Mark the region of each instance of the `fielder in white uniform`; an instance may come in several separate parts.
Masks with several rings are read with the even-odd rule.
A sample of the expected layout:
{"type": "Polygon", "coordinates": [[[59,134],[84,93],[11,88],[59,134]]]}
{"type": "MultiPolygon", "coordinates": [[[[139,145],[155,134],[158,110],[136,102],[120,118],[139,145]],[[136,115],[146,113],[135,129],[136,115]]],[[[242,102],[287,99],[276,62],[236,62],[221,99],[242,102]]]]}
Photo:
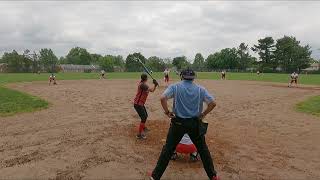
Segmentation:
{"type": "Polygon", "coordinates": [[[53,82],[53,84],[56,85],[57,84],[56,81],[56,76],[52,73],[49,77],[49,85],[51,85],[52,80],[53,82]]]}
{"type": "Polygon", "coordinates": [[[295,84],[297,87],[297,83],[299,75],[295,72],[293,72],[290,76],[291,79],[288,86],[289,87],[293,86],[292,85],[292,83],[296,83],[295,84]]]}

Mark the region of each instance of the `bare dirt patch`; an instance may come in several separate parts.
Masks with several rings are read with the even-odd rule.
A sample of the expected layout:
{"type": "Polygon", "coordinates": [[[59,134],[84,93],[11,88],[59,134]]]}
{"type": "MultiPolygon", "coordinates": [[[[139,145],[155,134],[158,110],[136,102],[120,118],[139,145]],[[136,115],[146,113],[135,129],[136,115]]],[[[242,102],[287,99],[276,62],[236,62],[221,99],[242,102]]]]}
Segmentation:
{"type": "MultiPolygon", "coordinates": [[[[10,85],[10,87],[44,98],[51,103],[48,109],[32,113],[26,113],[0,119],[0,179],[36,179],[146,179],[146,173],[154,167],[165,139],[169,123],[168,119],[163,115],[158,96],[163,92],[164,86],[149,96],[147,107],[150,117],[147,123],[150,129],[147,140],[143,141],[136,140],[135,136],[139,120],[132,106],[132,100],[136,91],[136,82],[132,80],[81,80],[79,81],[59,81],[59,85],[49,87],[46,82],[23,83],[10,85]]],[[[217,108],[207,118],[209,129],[207,136],[208,145],[212,153],[218,171],[224,179],[320,179],[320,142],[320,120],[316,117],[294,111],[294,104],[310,96],[320,94],[319,87],[303,86],[299,88],[286,88],[286,84],[237,81],[217,81],[201,80],[196,82],[204,86],[217,97],[217,108]]],[[[201,162],[191,163],[187,158],[171,162],[163,178],[168,179],[207,179],[202,166],[201,162]]]]}

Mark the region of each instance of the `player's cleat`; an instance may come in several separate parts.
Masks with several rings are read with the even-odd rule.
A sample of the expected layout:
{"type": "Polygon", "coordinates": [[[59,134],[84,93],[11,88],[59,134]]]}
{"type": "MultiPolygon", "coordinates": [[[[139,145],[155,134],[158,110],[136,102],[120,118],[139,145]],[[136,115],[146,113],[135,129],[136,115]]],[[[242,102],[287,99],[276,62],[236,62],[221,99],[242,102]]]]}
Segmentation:
{"type": "Polygon", "coordinates": [[[176,160],[178,157],[178,155],[175,151],[171,157],[171,160],[176,160]]]}
{"type": "Polygon", "coordinates": [[[220,180],[220,177],[218,176],[213,176],[211,180],[220,180]]]}
{"type": "Polygon", "coordinates": [[[147,176],[149,177],[149,180],[155,180],[152,176],[152,172],[147,172],[147,176]]]}
{"type": "Polygon", "coordinates": [[[138,134],[136,137],[137,139],[142,140],[146,139],[146,136],[143,134],[138,134]]]}
{"type": "Polygon", "coordinates": [[[198,161],[198,154],[193,155],[195,154],[190,154],[190,161],[194,162],[197,161],[198,161]]]}

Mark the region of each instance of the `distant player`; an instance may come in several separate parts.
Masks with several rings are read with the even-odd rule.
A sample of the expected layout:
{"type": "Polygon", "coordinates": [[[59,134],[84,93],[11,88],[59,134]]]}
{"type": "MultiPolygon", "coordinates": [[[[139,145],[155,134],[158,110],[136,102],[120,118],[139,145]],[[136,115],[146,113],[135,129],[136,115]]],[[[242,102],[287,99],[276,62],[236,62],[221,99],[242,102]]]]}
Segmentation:
{"type": "Polygon", "coordinates": [[[52,81],[54,86],[55,85],[57,84],[56,81],[56,76],[52,73],[49,77],[49,84],[50,86],[52,81]]]}
{"type": "Polygon", "coordinates": [[[291,87],[293,82],[294,84],[295,82],[296,87],[297,85],[298,77],[299,75],[295,72],[293,72],[290,76],[291,79],[289,84],[288,87],[291,87]]]}
{"type": "Polygon", "coordinates": [[[260,75],[260,71],[257,71],[257,75],[259,76],[260,75]]]}
{"type": "Polygon", "coordinates": [[[105,79],[105,71],[103,70],[101,70],[100,79],[105,79]]]}
{"type": "Polygon", "coordinates": [[[138,114],[141,119],[141,121],[138,129],[138,133],[136,137],[141,140],[144,139],[146,139],[146,135],[145,133],[146,129],[145,124],[148,117],[148,114],[145,107],[145,103],[147,99],[149,92],[154,92],[159,84],[158,83],[156,80],[152,80],[154,85],[151,89],[147,84],[148,77],[146,74],[142,74],[141,76],[141,80],[138,86],[138,88],[134,101],[134,108],[138,114]]]}
{"type": "Polygon", "coordinates": [[[226,76],[226,72],[223,70],[221,73],[221,79],[224,80],[225,80],[226,76]]]}
{"type": "Polygon", "coordinates": [[[167,67],[164,72],[164,80],[166,84],[167,87],[169,83],[169,74],[170,72],[167,67]]]}
{"type": "Polygon", "coordinates": [[[187,154],[190,154],[190,160],[193,161],[197,161],[198,159],[198,155],[196,147],[193,143],[188,134],[184,134],[184,135],[181,140],[177,146],[175,151],[172,157],[171,158],[172,160],[176,160],[178,156],[177,152],[178,153],[187,154]]]}

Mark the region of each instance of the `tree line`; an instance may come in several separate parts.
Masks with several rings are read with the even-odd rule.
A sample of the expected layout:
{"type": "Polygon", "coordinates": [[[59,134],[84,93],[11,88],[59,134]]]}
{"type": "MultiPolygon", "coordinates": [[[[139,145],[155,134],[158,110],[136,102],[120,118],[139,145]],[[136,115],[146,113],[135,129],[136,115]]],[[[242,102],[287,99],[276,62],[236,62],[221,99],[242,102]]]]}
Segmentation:
{"type": "Polygon", "coordinates": [[[59,71],[59,64],[93,65],[98,65],[107,72],[111,72],[121,70],[131,72],[143,71],[142,67],[136,60],[136,58],[140,59],[151,71],[162,71],[166,68],[174,68],[180,70],[187,67],[191,67],[197,71],[234,70],[240,71],[257,70],[264,72],[271,72],[280,71],[285,72],[300,71],[305,68],[309,67],[311,63],[315,61],[311,57],[311,47],[308,45],[303,46],[294,36],[285,36],[276,40],[271,37],[260,38],[253,47],[249,47],[246,43],[242,43],[237,47],[229,48],[225,48],[217,52],[211,54],[205,59],[200,52],[195,55],[194,59],[190,60],[185,56],[181,56],[172,58],[162,58],[155,56],[147,58],[138,52],[128,55],[125,59],[121,56],[93,54],[89,52],[84,48],[76,47],[71,49],[66,56],[58,58],[51,49],[43,48],[38,53],[27,50],[20,54],[14,50],[11,52],[5,52],[0,60],[0,63],[6,63],[8,67],[8,72],[36,72],[40,71],[53,72],[59,71]],[[252,53],[256,53],[258,58],[254,57],[252,53]]]}

